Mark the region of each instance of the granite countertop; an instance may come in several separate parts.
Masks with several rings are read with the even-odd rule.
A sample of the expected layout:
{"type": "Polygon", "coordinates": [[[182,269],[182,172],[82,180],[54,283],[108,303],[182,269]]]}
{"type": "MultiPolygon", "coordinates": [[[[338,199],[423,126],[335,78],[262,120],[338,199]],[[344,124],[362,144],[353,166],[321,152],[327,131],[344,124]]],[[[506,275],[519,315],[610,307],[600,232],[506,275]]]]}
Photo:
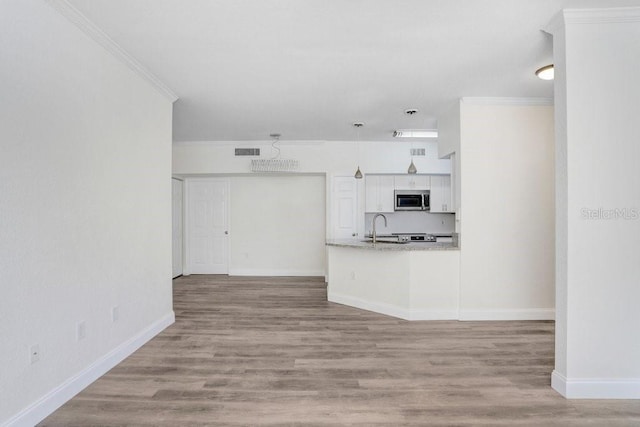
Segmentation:
{"type": "Polygon", "coordinates": [[[422,242],[394,243],[390,243],[378,242],[374,244],[370,241],[364,241],[361,239],[328,239],[325,244],[328,246],[355,248],[383,251],[418,251],[441,250],[459,250],[459,248],[452,243],[422,242]]]}

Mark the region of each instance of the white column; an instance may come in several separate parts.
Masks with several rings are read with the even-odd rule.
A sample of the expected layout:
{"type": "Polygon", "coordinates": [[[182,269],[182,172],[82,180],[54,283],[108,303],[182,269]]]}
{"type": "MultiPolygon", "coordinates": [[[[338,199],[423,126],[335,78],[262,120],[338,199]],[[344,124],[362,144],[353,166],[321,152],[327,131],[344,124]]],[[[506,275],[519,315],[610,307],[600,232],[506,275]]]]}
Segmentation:
{"type": "Polygon", "coordinates": [[[640,398],[640,167],[640,128],[638,121],[640,114],[640,8],[564,10],[550,28],[554,36],[556,145],[556,364],[552,379],[552,387],[567,398],[640,398]]]}

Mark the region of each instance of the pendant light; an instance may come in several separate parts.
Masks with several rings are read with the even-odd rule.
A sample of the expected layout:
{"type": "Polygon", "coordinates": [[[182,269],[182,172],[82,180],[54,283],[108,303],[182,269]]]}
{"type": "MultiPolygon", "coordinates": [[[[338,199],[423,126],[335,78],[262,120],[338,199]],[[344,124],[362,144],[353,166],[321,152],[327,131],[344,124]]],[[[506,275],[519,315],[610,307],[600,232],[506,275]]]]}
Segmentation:
{"type": "MultiPolygon", "coordinates": [[[[411,161],[407,171],[408,174],[415,174],[417,173],[417,169],[413,161],[413,144],[412,142],[410,151],[411,155],[411,161]]],[[[412,116],[417,113],[417,109],[408,109],[405,111],[405,115],[412,116]]],[[[397,137],[402,136],[402,133],[398,134],[397,130],[395,133],[394,131],[394,137],[397,137]]]]}
{"type": "Polygon", "coordinates": [[[407,171],[408,174],[415,174],[417,173],[417,169],[415,165],[414,166],[413,158],[411,158],[411,162],[407,171]]]}
{"type": "MultiPolygon", "coordinates": [[[[356,128],[357,132],[357,140],[358,158],[358,162],[359,164],[360,153],[360,137],[359,132],[360,128],[364,125],[362,122],[356,122],[352,125],[356,128]]],[[[360,169],[359,165],[358,166],[354,176],[355,179],[362,179],[363,175],[360,169]]]]}

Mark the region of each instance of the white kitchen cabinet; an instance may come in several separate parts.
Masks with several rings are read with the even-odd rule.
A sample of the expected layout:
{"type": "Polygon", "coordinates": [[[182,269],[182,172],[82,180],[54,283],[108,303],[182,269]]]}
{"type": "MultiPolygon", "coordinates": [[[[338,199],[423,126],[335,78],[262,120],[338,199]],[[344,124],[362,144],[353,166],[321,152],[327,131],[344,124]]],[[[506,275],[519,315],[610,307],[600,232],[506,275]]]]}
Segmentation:
{"type": "Polygon", "coordinates": [[[431,175],[430,202],[430,213],[438,213],[455,212],[453,204],[452,196],[451,179],[450,175],[431,175]]]}
{"type": "Polygon", "coordinates": [[[398,175],[394,176],[394,185],[396,190],[429,190],[430,186],[430,176],[426,175],[412,175],[409,174],[405,175],[398,175]]]}
{"type": "Polygon", "coordinates": [[[394,176],[390,175],[366,175],[365,182],[365,208],[366,212],[394,212],[394,176]]]}

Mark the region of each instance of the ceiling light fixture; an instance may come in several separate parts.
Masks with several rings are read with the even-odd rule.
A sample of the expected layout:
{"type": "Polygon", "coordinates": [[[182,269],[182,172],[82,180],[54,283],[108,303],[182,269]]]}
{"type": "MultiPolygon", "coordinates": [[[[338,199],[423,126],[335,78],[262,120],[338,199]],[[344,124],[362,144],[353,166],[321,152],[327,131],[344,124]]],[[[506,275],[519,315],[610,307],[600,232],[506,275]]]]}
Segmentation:
{"type": "Polygon", "coordinates": [[[273,133],[269,135],[272,139],[272,151],[271,149],[272,157],[269,159],[251,159],[251,172],[295,172],[299,167],[299,161],[292,159],[284,159],[280,158],[281,150],[277,145],[280,140],[281,134],[277,133],[273,133]],[[278,152],[274,155],[274,151],[278,152]]]}
{"type": "Polygon", "coordinates": [[[396,138],[438,138],[438,131],[433,129],[401,129],[393,131],[393,137],[396,138]]]}
{"type": "Polygon", "coordinates": [[[553,80],[554,78],[554,66],[555,65],[552,64],[542,67],[535,71],[536,76],[541,79],[544,80],[553,80]]]}
{"type": "MultiPolygon", "coordinates": [[[[356,122],[352,125],[356,128],[357,134],[357,140],[358,158],[358,162],[359,164],[360,152],[360,128],[365,124],[361,122],[356,122]]],[[[360,169],[358,163],[358,166],[354,176],[355,179],[362,179],[363,175],[360,169]]]]}

